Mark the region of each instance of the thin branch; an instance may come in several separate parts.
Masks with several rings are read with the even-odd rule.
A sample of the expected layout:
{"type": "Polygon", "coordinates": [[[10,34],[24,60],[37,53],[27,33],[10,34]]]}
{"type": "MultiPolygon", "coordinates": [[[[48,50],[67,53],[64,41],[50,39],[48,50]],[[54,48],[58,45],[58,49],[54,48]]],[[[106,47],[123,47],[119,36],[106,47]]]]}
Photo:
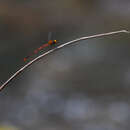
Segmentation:
{"type": "Polygon", "coordinates": [[[20,69],[15,73],[5,82],[0,86],[0,91],[9,83],[13,80],[11,79],[14,79],[17,75],[18,77],[18,73],[19,74],[32,64],[45,56],[57,50],[73,43],[80,41],[94,38],[106,36],[120,33],[130,33],[129,31],[125,30],[119,30],[121,31],[117,31],[105,33],[95,35],[84,37],[79,38],[68,42],[58,46],[57,47],[52,49],[37,57],[28,63],[20,69]]]}

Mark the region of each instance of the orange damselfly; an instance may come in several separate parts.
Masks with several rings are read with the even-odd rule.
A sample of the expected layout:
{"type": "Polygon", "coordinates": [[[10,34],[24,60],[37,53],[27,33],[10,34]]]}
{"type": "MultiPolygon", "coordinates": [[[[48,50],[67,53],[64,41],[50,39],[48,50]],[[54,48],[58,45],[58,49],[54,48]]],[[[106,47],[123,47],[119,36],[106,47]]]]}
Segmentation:
{"type": "MultiPolygon", "coordinates": [[[[57,40],[48,40],[48,43],[46,43],[41,46],[33,51],[34,52],[24,58],[24,62],[26,62],[29,58],[35,54],[36,54],[41,50],[51,45],[53,45],[57,43],[57,40]]],[[[50,35],[49,34],[49,36],[50,36],[50,35]]]]}

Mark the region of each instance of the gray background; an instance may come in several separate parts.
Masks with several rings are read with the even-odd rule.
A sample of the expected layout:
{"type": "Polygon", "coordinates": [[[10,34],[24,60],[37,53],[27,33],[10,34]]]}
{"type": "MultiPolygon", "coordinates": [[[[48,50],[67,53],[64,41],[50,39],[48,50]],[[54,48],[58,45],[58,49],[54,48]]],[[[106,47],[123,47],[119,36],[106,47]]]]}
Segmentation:
{"type": "MultiPolygon", "coordinates": [[[[0,92],[0,128],[3,130],[37,130],[102,130],[126,130],[130,129],[130,112],[129,114],[130,106],[130,57],[130,35],[126,34],[119,34],[116,35],[83,41],[71,46],[66,47],[47,56],[31,66],[27,69],[11,82],[7,86],[4,90],[0,92]]],[[[52,39],[57,39],[59,45],[70,40],[85,36],[106,32],[124,29],[130,30],[130,0],[27,0],[1,0],[0,3],[0,80],[1,84],[5,81],[22,66],[24,65],[23,58],[48,40],[48,33],[52,31],[52,39]]],[[[32,57],[33,58],[52,48],[49,47],[32,57]]]]}

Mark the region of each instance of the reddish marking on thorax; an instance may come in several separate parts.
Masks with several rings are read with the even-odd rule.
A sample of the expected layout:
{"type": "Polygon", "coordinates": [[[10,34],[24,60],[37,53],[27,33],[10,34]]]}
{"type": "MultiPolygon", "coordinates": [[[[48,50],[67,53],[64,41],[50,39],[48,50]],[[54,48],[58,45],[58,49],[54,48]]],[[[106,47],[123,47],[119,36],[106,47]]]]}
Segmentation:
{"type": "Polygon", "coordinates": [[[27,58],[24,58],[24,62],[26,62],[27,58]]]}

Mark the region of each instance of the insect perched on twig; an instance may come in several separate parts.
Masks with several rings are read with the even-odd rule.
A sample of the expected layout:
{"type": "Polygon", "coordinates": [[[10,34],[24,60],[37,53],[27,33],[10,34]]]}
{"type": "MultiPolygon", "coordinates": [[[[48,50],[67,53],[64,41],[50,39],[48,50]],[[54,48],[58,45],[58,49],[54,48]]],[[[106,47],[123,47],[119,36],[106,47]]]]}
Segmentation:
{"type": "MultiPolygon", "coordinates": [[[[17,71],[5,82],[0,86],[0,92],[10,81],[11,83],[12,79],[14,79],[14,78],[28,67],[34,63],[35,62],[47,55],[53,52],[66,46],[74,43],[80,41],[94,38],[106,36],[120,33],[130,33],[129,31],[125,30],[120,30],[118,31],[110,32],[106,33],[98,34],[90,36],[83,37],[67,42],[62,44],[44,53],[32,60],[28,63],[22,67],[17,71]]],[[[46,44],[46,46],[51,45],[52,45],[58,41],[53,40],[55,41],[51,41],[46,44]]]]}
{"type": "Polygon", "coordinates": [[[23,58],[25,59],[23,59],[25,63],[27,60],[28,59],[35,54],[36,54],[41,50],[51,45],[51,46],[57,43],[57,40],[50,40],[52,35],[52,33],[51,31],[48,35],[48,43],[46,43],[41,46],[33,51],[34,52],[25,57],[23,58]]]}

